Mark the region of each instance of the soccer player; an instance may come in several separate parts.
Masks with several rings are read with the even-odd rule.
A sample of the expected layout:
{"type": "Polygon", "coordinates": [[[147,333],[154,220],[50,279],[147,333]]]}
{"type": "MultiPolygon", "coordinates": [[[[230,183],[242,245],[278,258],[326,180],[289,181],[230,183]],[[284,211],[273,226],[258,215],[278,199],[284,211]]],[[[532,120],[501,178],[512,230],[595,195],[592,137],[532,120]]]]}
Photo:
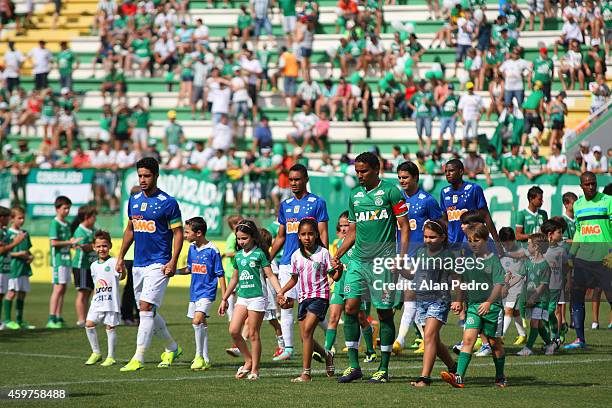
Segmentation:
{"type": "Polygon", "coordinates": [[[355,169],[360,185],[352,190],[349,196],[349,230],[343,243],[336,253],[332,263],[334,270],[340,266],[340,260],[349,249],[353,247],[352,257],[345,278],[345,314],[344,331],[350,364],[338,381],[343,384],[363,378],[358,358],[359,326],[357,317],[364,288],[368,289],[373,305],[377,310],[380,323],[381,349],[381,361],[377,371],[373,375],[369,382],[376,383],[386,383],[389,379],[388,366],[395,336],[395,327],[393,319],[393,309],[395,301],[395,291],[389,289],[389,284],[396,281],[395,267],[391,269],[383,265],[398,254],[396,246],[397,225],[399,224],[401,238],[399,252],[400,260],[407,254],[409,243],[409,225],[406,205],[402,195],[398,188],[389,182],[380,179],[380,161],[376,155],[366,151],[355,158],[355,169]]]}
{"type": "Polygon", "coordinates": [[[12,227],[6,231],[7,241],[12,243],[7,246],[17,241],[17,245],[12,247],[11,252],[7,253],[4,265],[9,264],[10,268],[10,278],[8,282],[8,292],[4,304],[4,323],[7,328],[12,329],[34,329],[35,327],[30,325],[23,319],[24,309],[24,303],[26,295],[30,290],[30,285],[29,278],[32,274],[30,263],[34,260],[30,250],[32,246],[29,234],[22,227],[25,221],[25,210],[20,207],[13,207],[10,212],[12,220],[12,227]],[[12,299],[16,298],[16,317],[15,322],[11,320],[12,299]]]}
{"type": "MultiPolygon", "coordinates": [[[[468,242],[474,257],[479,260],[482,267],[467,268],[462,277],[463,282],[480,284],[479,289],[469,290],[465,297],[467,304],[466,321],[463,336],[462,348],[458,360],[457,372],[444,371],[440,374],[444,381],[457,388],[464,388],[463,380],[472,356],[473,347],[480,332],[486,336],[491,348],[496,371],[495,384],[500,387],[506,387],[506,379],[504,374],[505,356],[502,337],[503,308],[501,302],[501,295],[504,284],[504,272],[499,260],[489,249],[487,243],[490,233],[484,224],[475,224],[467,230],[468,242]]],[[[462,302],[456,301],[451,304],[451,310],[458,314],[462,307],[462,302]]],[[[459,291],[461,297],[464,291],[459,291]]]]}
{"type": "MultiPolygon", "coordinates": [[[[7,226],[10,220],[11,212],[8,208],[0,206],[0,311],[1,313],[3,305],[8,308],[10,304],[3,300],[5,294],[9,291],[10,269],[10,258],[7,257],[9,252],[18,244],[25,239],[25,234],[20,234],[16,236],[13,242],[9,241],[7,226]]],[[[6,324],[0,320],[0,329],[4,329],[6,324]]],[[[14,329],[18,329],[15,324],[14,329]]]]}
{"type": "Polygon", "coordinates": [[[183,229],[179,205],[175,199],[157,187],[159,172],[159,164],[154,158],[143,158],[136,163],[138,178],[141,192],[131,196],[128,202],[128,215],[129,219],[117,260],[116,269],[119,273],[124,267],[124,257],[131,244],[135,244],[133,273],[135,298],[139,305],[140,324],[138,328],[136,352],[128,364],[121,368],[121,371],[136,371],[144,368],[144,355],[151,342],[154,333],[164,341],[165,349],[161,356],[160,368],[168,368],[182,353],[182,348],[174,341],[167,328],[166,323],[157,310],[161,305],[170,277],[175,274],[177,262],[183,245],[183,229]]]}
{"type": "Polygon", "coordinates": [[[525,243],[530,235],[540,231],[541,226],[548,218],[548,214],[543,210],[541,208],[543,204],[543,191],[539,186],[534,186],[529,189],[527,194],[528,202],[528,207],[519,211],[517,216],[516,225],[516,239],[521,242],[525,243]]]}
{"type": "Polygon", "coordinates": [[[93,365],[102,359],[95,324],[102,323],[106,325],[106,329],[108,349],[107,357],[101,366],[107,367],[116,364],[114,353],[116,342],[116,333],[114,328],[120,324],[119,280],[125,279],[125,270],[117,271],[116,266],[117,260],[109,255],[112,244],[110,234],[106,231],[99,230],[95,233],[93,243],[98,259],[91,264],[90,269],[92,277],[95,282],[95,292],[86,318],[85,329],[92,351],[92,353],[84,365],[93,365]]]}
{"type": "MultiPolygon", "coordinates": [[[[410,246],[407,253],[408,256],[414,257],[418,249],[423,246],[423,229],[424,225],[427,220],[439,220],[442,216],[442,212],[436,200],[428,193],[419,187],[419,171],[417,165],[409,160],[399,165],[397,171],[399,183],[408,211],[408,216],[410,232],[410,246]]],[[[405,344],[405,339],[415,318],[416,312],[416,304],[413,291],[405,290],[403,294],[403,310],[398,335],[393,345],[393,351],[396,355],[400,354],[405,344]]],[[[398,233],[398,242],[400,237],[398,233]]],[[[402,277],[399,279],[406,279],[402,277]]]]}
{"type": "Polygon", "coordinates": [[[567,244],[571,244],[576,230],[576,223],[574,213],[574,203],[578,200],[578,196],[572,192],[566,192],[562,197],[564,209],[562,216],[566,223],[567,227],[564,232],[564,239],[567,244]]]}
{"type": "MultiPolygon", "coordinates": [[[[503,293],[504,314],[503,330],[502,334],[505,336],[513,318],[519,336],[514,341],[513,345],[524,345],[526,341],[526,333],[519,311],[522,293],[525,282],[525,277],[519,274],[524,260],[519,258],[514,258],[510,256],[503,256],[500,260],[505,273],[505,285],[503,293]]],[[[513,253],[522,250],[517,246],[514,230],[509,227],[502,227],[499,232],[500,241],[505,252],[513,253]]]]}
{"type": "Polygon", "coordinates": [[[452,159],[446,163],[445,170],[445,175],[447,180],[450,185],[442,189],[440,195],[440,206],[443,213],[443,217],[448,225],[448,234],[449,244],[457,244],[463,242],[465,235],[461,227],[461,223],[460,218],[463,213],[469,210],[478,210],[484,219],[491,236],[495,242],[499,242],[498,235],[487,205],[482,188],[477,184],[463,180],[464,170],[463,163],[457,159],[452,159]]]}
{"type": "Polygon", "coordinates": [[[612,239],[612,196],[597,191],[597,180],[594,173],[588,171],[581,174],[580,181],[584,196],[574,203],[573,207],[576,220],[576,231],[570,251],[570,255],[574,260],[573,264],[574,270],[572,284],[571,307],[572,305],[574,327],[577,337],[573,343],[566,345],[564,349],[582,349],[586,347],[586,340],[584,332],[585,306],[585,293],[588,288],[597,287],[601,288],[609,302],[612,303],[612,281],[610,277],[610,271],[604,264],[604,258],[610,258],[609,250],[612,239]]]}
{"type": "Polygon", "coordinates": [[[549,335],[557,347],[561,342],[561,335],[565,336],[565,333],[560,331],[560,323],[557,318],[556,312],[559,302],[565,302],[564,292],[569,268],[568,263],[568,252],[562,244],[563,240],[563,225],[553,219],[544,222],[541,227],[541,232],[547,236],[549,243],[549,247],[544,256],[550,267],[551,271],[549,284],[548,315],[548,327],[549,335]]]}
{"type": "MultiPolygon", "coordinates": [[[[274,259],[278,252],[283,248],[283,255],[279,263],[279,279],[281,286],[285,286],[291,277],[291,255],[298,249],[299,245],[297,230],[299,223],[303,218],[310,217],[317,221],[319,233],[324,246],[328,248],[328,222],[329,218],[325,200],[318,196],[307,191],[308,175],[306,167],[300,164],[296,164],[289,169],[289,182],[293,196],[281,202],[278,214],[279,229],[270,251],[270,260],[274,259]]],[[[285,347],[283,352],[274,358],[275,361],[289,360],[292,356],[293,350],[293,329],[294,321],[293,312],[294,300],[298,297],[296,287],[286,293],[287,301],[281,311],[281,326],[285,347]]]]}
{"type": "Polygon", "coordinates": [[[97,260],[97,255],[93,248],[94,227],[97,215],[97,211],[95,207],[89,205],[80,207],[76,216],[71,225],[72,237],[82,239],[76,248],[75,255],[72,261],[72,270],[74,281],[74,285],[78,292],[75,301],[75,305],[77,316],[77,326],[81,327],[85,327],[85,321],[90,295],[94,288],[94,283],[89,268],[92,263],[97,260]]]}
{"type": "Polygon", "coordinates": [[[190,298],[187,316],[192,319],[192,324],[195,334],[196,353],[191,365],[191,370],[207,370],[212,368],[208,354],[208,330],[207,319],[209,310],[216,297],[218,280],[220,281],[222,297],[225,293],[226,285],[220,252],[212,242],[206,239],[207,225],[203,217],[195,217],[186,221],[184,231],[185,239],[191,243],[188,251],[186,268],[180,270],[180,273],[191,273],[190,298]]]}
{"type": "Polygon", "coordinates": [[[58,196],[55,200],[54,204],[56,211],[56,216],[51,222],[49,234],[51,249],[51,263],[53,275],[53,290],[50,298],[49,307],[49,317],[46,327],[52,329],[58,329],[64,327],[64,321],[61,316],[66,288],[71,279],[71,258],[70,249],[80,242],[82,238],[77,238],[71,237],[70,225],[65,221],[68,215],[72,204],[71,200],[65,196],[58,196]]]}

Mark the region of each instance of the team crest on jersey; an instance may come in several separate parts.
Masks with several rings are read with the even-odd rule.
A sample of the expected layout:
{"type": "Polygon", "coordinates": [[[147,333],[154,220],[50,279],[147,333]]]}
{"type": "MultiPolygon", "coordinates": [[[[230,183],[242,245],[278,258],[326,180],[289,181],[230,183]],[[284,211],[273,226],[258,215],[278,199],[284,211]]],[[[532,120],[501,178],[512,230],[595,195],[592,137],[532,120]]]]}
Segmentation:
{"type": "Polygon", "coordinates": [[[457,195],[453,195],[452,198],[453,205],[454,203],[455,205],[458,201],[458,197],[457,195]]]}
{"type": "Polygon", "coordinates": [[[375,221],[389,218],[389,216],[386,209],[381,209],[377,210],[367,211],[356,213],[356,222],[371,221],[375,221]]]}
{"type": "Polygon", "coordinates": [[[141,204],[140,211],[146,211],[147,207],[147,202],[144,202],[141,204]]]}
{"type": "Polygon", "coordinates": [[[360,202],[359,200],[355,200],[353,204],[355,206],[359,206],[360,202]]]}
{"type": "Polygon", "coordinates": [[[422,199],[426,198],[426,195],[422,193],[421,192],[418,196],[419,199],[422,199]]]}
{"type": "Polygon", "coordinates": [[[138,208],[138,204],[134,204],[133,206],[133,210],[134,209],[138,208]]]}
{"type": "Polygon", "coordinates": [[[306,200],[309,202],[313,202],[316,201],[316,197],[310,197],[306,200]]]}
{"type": "Polygon", "coordinates": [[[107,265],[104,270],[106,271],[104,272],[109,272],[110,270],[110,266],[107,265]]]}
{"type": "Polygon", "coordinates": [[[242,266],[246,266],[247,262],[246,259],[242,259],[244,260],[241,260],[241,264],[242,266]]]}
{"type": "Polygon", "coordinates": [[[469,316],[466,320],[466,324],[474,324],[474,318],[470,316],[470,318],[469,316]]]}
{"type": "Polygon", "coordinates": [[[344,289],[344,293],[347,294],[350,292],[350,285],[346,284],[345,283],[344,289]]]}
{"type": "Polygon", "coordinates": [[[160,201],[164,201],[168,198],[165,196],[160,194],[159,196],[158,194],[158,198],[160,201]]]}
{"type": "Polygon", "coordinates": [[[293,212],[297,214],[298,212],[299,214],[300,207],[301,206],[298,205],[294,206],[293,211],[293,212]]]}
{"type": "Polygon", "coordinates": [[[376,206],[380,206],[383,205],[383,199],[379,197],[375,199],[375,204],[376,206]]]}
{"type": "Polygon", "coordinates": [[[360,191],[361,192],[356,193],[354,196],[354,198],[362,198],[364,197],[364,193],[360,191]]]}
{"type": "Polygon", "coordinates": [[[249,264],[250,267],[255,267],[256,265],[255,261],[250,261],[249,264]]]}
{"type": "Polygon", "coordinates": [[[383,190],[379,190],[373,195],[376,196],[380,196],[384,195],[384,191],[383,190]]]}

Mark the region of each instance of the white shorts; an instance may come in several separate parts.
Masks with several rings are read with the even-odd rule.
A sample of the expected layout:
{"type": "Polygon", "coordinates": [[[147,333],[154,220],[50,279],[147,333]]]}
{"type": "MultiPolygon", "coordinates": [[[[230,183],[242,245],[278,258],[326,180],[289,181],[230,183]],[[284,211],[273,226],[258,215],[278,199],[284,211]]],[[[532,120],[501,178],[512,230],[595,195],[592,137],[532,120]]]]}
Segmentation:
{"type": "Polygon", "coordinates": [[[535,308],[527,308],[525,311],[525,318],[526,320],[530,320],[534,319],[537,320],[548,321],[549,315],[547,310],[542,309],[538,307],[533,307],[535,308]]]}
{"type": "Polygon", "coordinates": [[[149,135],[148,134],[148,130],[145,128],[134,128],[132,132],[132,138],[134,143],[141,143],[139,144],[147,143],[149,135]]]}
{"type": "Polygon", "coordinates": [[[51,116],[41,115],[40,119],[40,123],[44,126],[46,125],[50,125],[52,126],[56,124],[57,123],[57,119],[55,116],[51,116]]]}
{"type": "Polygon", "coordinates": [[[513,308],[515,307],[522,292],[525,280],[521,280],[521,281],[513,286],[509,289],[507,297],[503,299],[504,307],[509,308],[513,308]]]}
{"type": "Polygon", "coordinates": [[[102,129],[99,130],[99,134],[98,136],[101,141],[108,142],[112,139],[111,138],[109,131],[102,129]]]}
{"type": "Polygon", "coordinates": [[[209,311],[212,304],[211,299],[202,298],[194,302],[189,302],[188,308],[187,317],[192,319],[195,317],[195,313],[198,312],[204,313],[205,317],[209,317],[209,311]]]}
{"type": "Polygon", "coordinates": [[[96,324],[102,323],[106,325],[114,327],[119,325],[121,321],[121,317],[119,312],[101,312],[90,309],[87,314],[86,320],[94,322],[96,324]]]}
{"type": "Polygon", "coordinates": [[[164,295],[170,279],[162,273],[163,264],[157,263],[144,267],[133,267],[133,271],[134,293],[136,302],[143,301],[154,305],[160,307],[163,301],[164,295]]]}
{"type": "MultiPolygon", "coordinates": [[[[279,265],[279,271],[278,280],[279,278],[281,288],[285,286],[291,277],[291,272],[292,268],[291,265],[279,265]]],[[[296,299],[298,298],[297,285],[285,293],[285,296],[289,298],[296,299]]]]}
{"type": "Polygon", "coordinates": [[[71,266],[63,265],[61,266],[52,267],[53,273],[53,284],[67,284],[71,283],[72,279],[72,273],[71,266]]]}
{"type": "Polygon", "coordinates": [[[267,309],[264,316],[265,321],[276,320],[276,296],[277,294],[269,280],[266,281],[267,285],[268,295],[267,309]]]}
{"type": "Polygon", "coordinates": [[[283,16],[282,19],[282,25],[284,33],[291,33],[295,30],[297,18],[296,16],[283,16]]]}
{"type": "Polygon", "coordinates": [[[252,311],[261,312],[265,312],[267,308],[267,297],[260,297],[248,298],[238,297],[235,304],[236,305],[244,306],[247,310],[252,311]]]}
{"type": "Polygon", "coordinates": [[[26,293],[30,291],[30,281],[29,276],[19,276],[21,277],[9,279],[8,286],[8,290],[10,291],[21,292],[26,292],[26,293]]]}
{"type": "Polygon", "coordinates": [[[9,273],[3,274],[5,273],[0,273],[0,294],[5,294],[7,293],[9,289],[9,285],[10,275],[9,273]]]}

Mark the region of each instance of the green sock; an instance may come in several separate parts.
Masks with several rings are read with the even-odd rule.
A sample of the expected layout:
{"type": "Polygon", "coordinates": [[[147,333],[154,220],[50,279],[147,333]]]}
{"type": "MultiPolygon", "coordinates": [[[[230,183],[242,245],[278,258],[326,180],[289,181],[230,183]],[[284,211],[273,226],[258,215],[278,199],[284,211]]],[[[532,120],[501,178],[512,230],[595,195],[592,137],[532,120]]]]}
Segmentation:
{"type": "Polygon", "coordinates": [[[521,319],[525,319],[525,302],[523,301],[519,301],[519,310],[521,319]]]}
{"type": "Polygon", "coordinates": [[[543,325],[537,330],[544,341],[546,345],[549,345],[551,343],[551,339],[548,331],[547,328],[543,325]]]}
{"type": "Polygon", "coordinates": [[[360,329],[358,321],[357,315],[345,314],[344,325],[344,330],[345,340],[348,350],[348,355],[349,359],[350,367],[355,368],[360,368],[358,351],[359,345],[359,335],[360,329]]]}
{"type": "Polygon", "coordinates": [[[325,349],[325,350],[330,351],[335,342],[337,333],[337,329],[330,329],[328,328],[326,332],[325,349]]]}
{"type": "Polygon", "coordinates": [[[23,321],[24,299],[17,299],[16,302],[16,319],[17,323],[22,323],[23,321]]]}
{"type": "Polygon", "coordinates": [[[3,303],[4,312],[3,319],[5,321],[11,321],[12,305],[12,301],[10,300],[4,299],[2,303],[3,303]]]}
{"type": "Polygon", "coordinates": [[[365,302],[365,311],[366,317],[372,316],[371,315],[371,307],[372,303],[370,302],[365,302]]]}
{"type": "Polygon", "coordinates": [[[549,338],[558,338],[559,336],[559,327],[557,319],[555,314],[554,313],[554,309],[552,313],[551,313],[549,308],[548,334],[549,333],[549,338]]]}
{"type": "Polygon", "coordinates": [[[472,357],[471,353],[460,352],[459,357],[457,363],[457,374],[463,377],[465,374],[472,357]]]}
{"type": "Polygon", "coordinates": [[[55,323],[56,321],[55,315],[50,314],[48,318],[48,322],[52,322],[55,323]]]}
{"type": "Polygon", "coordinates": [[[505,355],[497,359],[493,353],[493,358],[495,366],[496,372],[496,379],[499,379],[504,378],[505,355]]]}
{"type": "Polygon", "coordinates": [[[381,362],[379,367],[379,371],[388,371],[389,362],[392,350],[393,343],[395,338],[395,325],[392,317],[389,319],[381,319],[380,322],[381,355],[381,362]]]}
{"type": "Polygon", "coordinates": [[[530,349],[532,349],[533,346],[538,336],[538,328],[535,328],[531,327],[529,333],[528,341],[527,342],[526,347],[530,349]]]}
{"type": "Polygon", "coordinates": [[[373,330],[371,326],[366,327],[368,328],[362,329],[362,333],[366,348],[367,353],[370,354],[375,352],[373,345],[373,330]]]}

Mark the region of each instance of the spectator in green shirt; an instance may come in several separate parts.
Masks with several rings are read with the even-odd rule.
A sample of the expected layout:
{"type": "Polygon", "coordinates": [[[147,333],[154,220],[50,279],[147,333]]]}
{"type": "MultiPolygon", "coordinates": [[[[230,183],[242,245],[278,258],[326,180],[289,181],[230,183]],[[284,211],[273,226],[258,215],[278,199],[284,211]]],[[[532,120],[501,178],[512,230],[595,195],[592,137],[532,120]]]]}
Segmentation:
{"type": "Polygon", "coordinates": [[[233,38],[240,38],[241,44],[246,44],[249,40],[249,39],[254,27],[253,19],[247,8],[245,4],[242,4],[240,7],[241,12],[238,17],[236,25],[228,30],[228,39],[231,45],[233,38]]]}
{"type": "Polygon", "coordinates": [[[170,123],[166,127],[164,133],[164,137],[163,141],[165,149],[170,152],[178,150],[185,141],[185,137],[184,135],[182,126],[176,122],[176,111],[170,110],[167,115],[170,123]]]}
{"type": "Polygon", "coordinates": [[[60,88],[67,88],[72,90],[73,85],[73,81],[72,74],[74,69],[78,69],[79,65],[79,61],[75,57],[73,52],[69,49],[66,41],[61,41],[60,46],[61,50],[57,57],[58,70],[60,75],[60,88]]]}
{"type": "Polygon", "coordinates": [[[520,146],[518,143],[514,142],[511,145],[511,153],[505,156],[502,161],[502,171],[511,182],[514,182],[516,177],[517,176],[523,173],[523,169],[525,164],[524,158],[519,154],[520,146]]]}
{"type": "Polygon", "coordinates": [[[26,140],[22,139],[18,141],[18,151],[13,155],[11,173],[13,177],[13,181],[12,185],[13,191],[13,198],[17,206],[26,203],[26,193],[25,191],[26,181],[31,168],[35,167],[35,156],[29,148],[26,140]]]}
{"type": "Polygon", "coordinates": [[[543,174],[547,173],[547,160],[543,157],[539,155],[539,148],[536,146],[532,146],[531,149],[532,154],[526,161],[526,163],[523,169],[524,174],[532,181],[537,177],[543,174]]]}

